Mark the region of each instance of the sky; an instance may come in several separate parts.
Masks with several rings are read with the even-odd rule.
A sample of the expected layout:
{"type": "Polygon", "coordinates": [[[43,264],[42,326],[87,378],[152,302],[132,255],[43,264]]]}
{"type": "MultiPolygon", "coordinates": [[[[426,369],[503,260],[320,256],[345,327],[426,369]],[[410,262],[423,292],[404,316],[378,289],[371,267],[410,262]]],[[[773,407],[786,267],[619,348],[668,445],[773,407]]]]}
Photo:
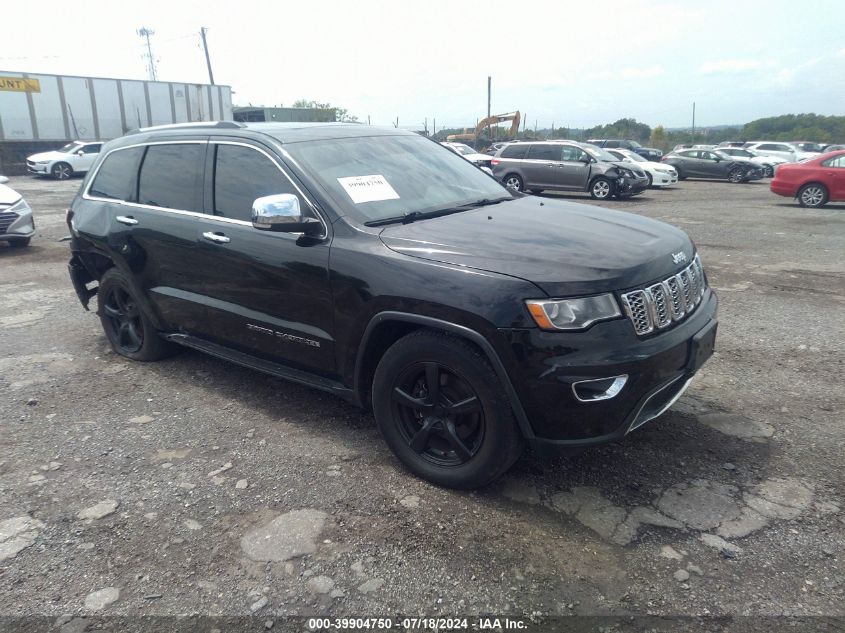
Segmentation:
{"type": "Polygon", "coordinates": [[[135,31],[143,26],[156,31],[151,40],[160,80],[207,83],[208,75],[198,33],[205,26],[216,83],[232,85],[234,105],[289,105],[301,98],[339,105],[365,122],[417,128],[437,120],[437,128],[472,126],[487,113],[487,76],[492,76],[492,113],[522,111],[528,126],[589,127],[630,116],[652,126],[689,127],[695,101],[697,126],[742,123],[765,116],[805,112],[845,116],[845,3],[828,0],[703,0],[501,1],[447,0],[318,0],[293,2],[250,0],[238,11],[238,2],[193,2],[146,0],[138,4],[98,0],[76,0],[72,3],[45,0],[41,3],[8,2],[3,10],[4,33],[0,70],[146,79],[145,46],[135,31]]]}

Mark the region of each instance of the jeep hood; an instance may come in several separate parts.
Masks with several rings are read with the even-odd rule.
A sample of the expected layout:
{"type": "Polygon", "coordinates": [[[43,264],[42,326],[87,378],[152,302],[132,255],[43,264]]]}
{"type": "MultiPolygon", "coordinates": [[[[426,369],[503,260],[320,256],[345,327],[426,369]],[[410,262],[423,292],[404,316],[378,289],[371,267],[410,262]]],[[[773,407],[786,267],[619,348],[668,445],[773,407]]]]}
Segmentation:
{"type": "Polygon", "coordinates": [[[683,252],[686,263],[694,257],[693,244],[684,232],[667,224],[636,215],[593,206],[531,196],[525,196],[511,201],[445,216],[421,220],[405,225],[388,225],[379,236],[388,248],[409,256],[508,275],[532,282],[549,295],[557,297],[590,294],[627,289],[669,276],[684,265],[673,263],[673,255],[683,252]]]}

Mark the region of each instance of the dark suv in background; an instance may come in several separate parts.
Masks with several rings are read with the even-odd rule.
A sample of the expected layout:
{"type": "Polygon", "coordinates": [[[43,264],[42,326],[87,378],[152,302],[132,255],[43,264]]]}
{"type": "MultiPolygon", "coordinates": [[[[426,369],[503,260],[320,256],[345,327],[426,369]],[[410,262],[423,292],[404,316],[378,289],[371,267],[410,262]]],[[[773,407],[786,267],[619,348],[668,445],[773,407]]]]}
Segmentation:
{"type": "Polygon", "coordinates": [[[586,142],[604,148],[618,148],[631,150],[650,161],[659,161],[663,154],[659,149],[644,147],[636,141],[625,139],[591,139],[586,142]]]}
{"type": "Polygon", "coordinates": [[[544,190],[589,192],[594,199],[606,199],[612,197],[626,198],[640,193],[649,187],[648,178],[641,168],[633,163],[621,161],[615,156],[595,146],[571,141],[539,141],[506,145],[497,152],[491,162],[494,176],[512,190],[538,193],[544,190]]]}
{"type": "Polygon", "coordinates": [[[414,473],[442,485],[465,488],[485,485],[509,469],[526,443],[539,449],[580,448],[620,438],[670,407],[713,351],[717,304],[691,240],[679,229],[645,217],[512,192],[450,150],[411,132],[348,124],[252,124],[221,123],[145,129],[108,143],[66,214],[72,237],[69,270],[76,291],[85,307],[96,294],[99,319],[115,352],[136,361],[154,361],[186,346],[371,407],[385,442],[414,473]]]}

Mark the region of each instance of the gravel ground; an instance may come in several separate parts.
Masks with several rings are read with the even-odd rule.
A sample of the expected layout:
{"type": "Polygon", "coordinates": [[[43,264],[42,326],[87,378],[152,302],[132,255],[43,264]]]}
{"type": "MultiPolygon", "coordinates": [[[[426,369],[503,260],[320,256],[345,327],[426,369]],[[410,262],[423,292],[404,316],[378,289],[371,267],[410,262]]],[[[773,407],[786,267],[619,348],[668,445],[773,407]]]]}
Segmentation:
{"type": "MultiPolygon", "coordinates": [[[[502,481],[482,491],[462,493],[434,487],[404,472],[380,439],[371,416],[333,397],[189,351],[167,361],[140,365],[112,354],[93,313],[82,310],[67,278],[63,215],[80,181],[59,182],[21,177],[11,181],[35,209],[38,233],[29,249],[0,248],[0,397],[0,616],[50,616],[50,626],[82,631],[85,616],[192,615],[255,616],[261,622],[284,616],[511,614],[541,623],[551,616],[845,616],[845,531],[843,457],[845,330],[845,205],[810,211],[769,193],[766,181],[746,185],[690,181],[628,201],[605,203],[678,225],[693,237],[721,301],[718,351],[673,409],[619,443],[549,462],[527,454],[502,481]]],[[[584,195],[563,196],[592,204],[584,195]]]]}

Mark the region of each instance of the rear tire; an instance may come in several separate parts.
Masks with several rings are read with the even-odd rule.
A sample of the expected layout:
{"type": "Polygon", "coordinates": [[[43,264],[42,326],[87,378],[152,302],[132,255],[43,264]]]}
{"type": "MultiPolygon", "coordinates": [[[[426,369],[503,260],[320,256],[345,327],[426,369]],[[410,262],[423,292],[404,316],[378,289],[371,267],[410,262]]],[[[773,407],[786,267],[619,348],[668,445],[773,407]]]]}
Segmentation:
{"type": "Polygon", "coordinates": [[[829,196],[827,189],[824,185],[817,183],[810,183],[801,187],[797,196],[799,203],[802,207],[809,208],[819,208],[823,206],[828,202],[829,196]]]}
{"type": "Polygon", "coordinates": [[[107,338],[116,353],[127,358],[138,361],[153,361],[162,359],[172,355],[179,349],[176,345],[161,338],[142,308],[135,291],[127,276],[116,268],[111,268],[101,278],[97,292],[98,300],[98,315],[107,338]]]}
{"type": "Polygon", "coordinates": [[[509,189],[519,191],[523,191],[524,184],[522,179],[518,174],[512,173],[505,176],[503,180],[504,185],[509,189]]]}
{"type": "Polygon", "coordinates": [[[460,489],[484,487],[505,473],[519,457],[523,449],[523,439],[515,421],[508,398],[496,374],[483,354],[467,341],[441,332],[418,330],[400,339],[384,354],[375,372],[372,389],[373,412],[379,429],[387,444],[404,465],[416,475],[438,485],[460,489]]]}

